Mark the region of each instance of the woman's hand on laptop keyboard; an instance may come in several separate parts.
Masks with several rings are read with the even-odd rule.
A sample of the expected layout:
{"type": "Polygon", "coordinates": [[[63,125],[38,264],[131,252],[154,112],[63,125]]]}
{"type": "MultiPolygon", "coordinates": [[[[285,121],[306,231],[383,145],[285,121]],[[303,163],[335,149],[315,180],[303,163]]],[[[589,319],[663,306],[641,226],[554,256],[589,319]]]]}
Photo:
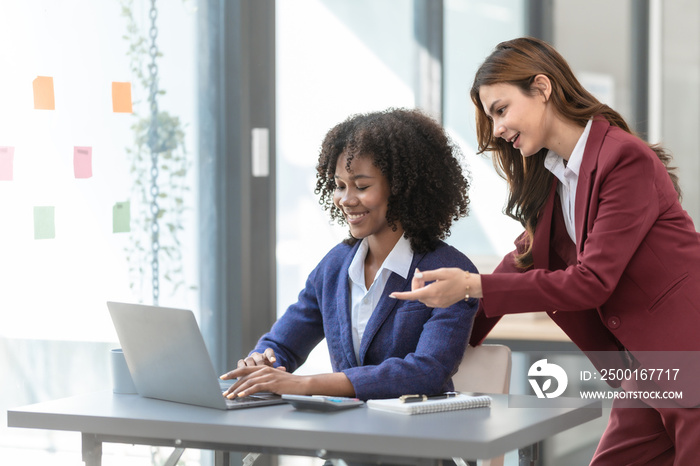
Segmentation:
{"type": "MultiPolygon", "coordinates": [[[[276,360],[275,354],[273,348],[267,348],[263,353],[255,352],[251,353],[247,358],[238,360],[237,369],[228,372],[219,377],[223,380],[229,380],[240,379],[223,393],[225,397],[231,399],[237,396],[244,396],[251,393],[242,393],[239,387],[243,379],[249,372],[244,375],[240,369],[251,368],[252,372],[256,372],[257,369],[268,368],[272,369],[276,360]]],[[[286,368],[281,366],[276,369],[286,373],[286,368]]]]}
{"type": "Polygon", "coordinates": [[[286,368],[281,366],[276,368],[264,364],[256,365],[241,365],[239,360],[239,367],[221,376],[221,380],[230,380],[237,379],[236,382],[223,392],[224,396],[230,399],[241,397],[262,391],[276,393],[283,393],[279,389],[299,382],[301,377],[287,373],[286,368]]]}
{"type": "Polygon", "coordinates": [[[262,353],[255,352],[250,354],[247,358],[238,360],[237,367],[238,368],[250,366],[272,366],[276,361],[274,350],[272,348],[268,348],[262,353]]]}
{"type": "Polygon", "coordinates": [[[273,367],[262,365],[258,366],[248,366],[240,367],[220,377],[225,380],[238,379],[223,395],[230,399],[252,395],[261,392],[280,394],[311,395],[320,395],[354,397],[355,393],[353,385],[343,372],[309,375],[297,375],[287,372],[284,367],[273,367]]]}

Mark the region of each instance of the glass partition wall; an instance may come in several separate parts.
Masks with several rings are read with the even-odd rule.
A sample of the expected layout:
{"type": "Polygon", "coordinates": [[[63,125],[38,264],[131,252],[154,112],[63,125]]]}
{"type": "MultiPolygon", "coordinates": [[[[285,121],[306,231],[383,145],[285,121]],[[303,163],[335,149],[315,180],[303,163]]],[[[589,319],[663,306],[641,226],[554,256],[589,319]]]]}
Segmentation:
{"type": "MultiPolygon", "coordinates": [[[[0,3],[0,104],[0,311],[0,407],[5,412],[8,408],[111,387],[109,349],[119,347],[106,306],[106,300],[151,303],[198,310],[197,279],[195,141],[197,127],[195,93],[195,5],[193,1],[160,2],[154,10],[148,0],[117,0],[106,2],[33,0],[0,3]],[[159,244],[157,280],[154,282],[152,244],[154,208],[151,204],[153,176],[157,185],[159,244]],[[152,121],[156,121],[158,160],[154,170],[148,136],[152,121]],[[153,82],[155,87],[156,119],[150,97],[153,82]]],[[[0,424],[0,464],[80,464],[80,434],[8,428],[0,424]]],[[[155,464],[166,453],[158,449],[107,444],[103,464],[155,464]]],[[[186,454],[186,464],[199,464],[197,450],[186,454]]]]}

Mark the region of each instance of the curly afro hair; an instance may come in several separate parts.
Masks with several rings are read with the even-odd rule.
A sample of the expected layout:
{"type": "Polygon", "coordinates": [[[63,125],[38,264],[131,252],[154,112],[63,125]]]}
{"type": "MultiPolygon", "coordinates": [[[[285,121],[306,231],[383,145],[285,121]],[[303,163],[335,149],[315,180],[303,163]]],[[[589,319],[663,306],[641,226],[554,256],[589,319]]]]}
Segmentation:
{"type": "MultiPolygon", "coordinates": [[[[403,227],[405,235],[415,252],[427,252],[435,249],[437,241],[449,236],[452,222],[467,215],[469,201],[468,192],[469,184],[459,160],[461,153],[438,123],[418,110],[389,109],[385,111],[351,116],[328,132],[322,144],[317,166],[317,180],[315,193],[320,195],[319,203],[330,212],[331,219],[342,225],[346,224],[342,211],[333,204],[333,196],[336,186],[334,177],[338,158],[347,155],[347,168],[350,172],[353,157],[371,157],[373,163],[389,181],[390,191],[386,220],[396,230],[398,223],[403,227]]],[[[359,241],[351,236],[345,242],[353,244],[359,241]]]]}

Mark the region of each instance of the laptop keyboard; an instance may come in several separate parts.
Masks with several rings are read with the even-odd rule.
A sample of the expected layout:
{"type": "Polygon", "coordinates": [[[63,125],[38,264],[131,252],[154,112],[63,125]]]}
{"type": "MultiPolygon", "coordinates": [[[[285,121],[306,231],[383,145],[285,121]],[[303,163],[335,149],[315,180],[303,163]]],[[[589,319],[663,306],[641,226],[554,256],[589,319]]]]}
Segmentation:
{"type": "Polygon", "coordinates": [[[238,397],[234,399],[227,399],[226,402],[227,404],[232,405],[244,404],[253,402],[259,402],[261,398],[255,398],[251,396],[246,396],[248,397],[238,397]]]}
{"type": "Polygon", "coordinates": [[[269,393],[263,393],[261,394],[250,395],[243,397],[239,397],[232,399],[226,398],[226,402],[227,406],[238,406],[240,405],[260,403],[261,401],[272,400],[276,400],[281,399],[280,395],[269,393]]]}

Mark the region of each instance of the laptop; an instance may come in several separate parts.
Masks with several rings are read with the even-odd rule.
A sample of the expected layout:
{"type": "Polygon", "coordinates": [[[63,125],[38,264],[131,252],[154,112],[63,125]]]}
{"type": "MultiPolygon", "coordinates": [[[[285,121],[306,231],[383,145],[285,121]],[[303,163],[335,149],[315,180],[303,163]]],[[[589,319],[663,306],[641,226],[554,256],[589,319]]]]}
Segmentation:
{"type": "Polygon", "coordinates": [[[256,394],[230,400],[223,396],[221,382],[215,371],[193,313],[189,310],[177,309],[125,303],[106,302],[136,389],[140,396],[219,409],[236,409],[286,403],[279,395],[268,393],[256,394]]]}

